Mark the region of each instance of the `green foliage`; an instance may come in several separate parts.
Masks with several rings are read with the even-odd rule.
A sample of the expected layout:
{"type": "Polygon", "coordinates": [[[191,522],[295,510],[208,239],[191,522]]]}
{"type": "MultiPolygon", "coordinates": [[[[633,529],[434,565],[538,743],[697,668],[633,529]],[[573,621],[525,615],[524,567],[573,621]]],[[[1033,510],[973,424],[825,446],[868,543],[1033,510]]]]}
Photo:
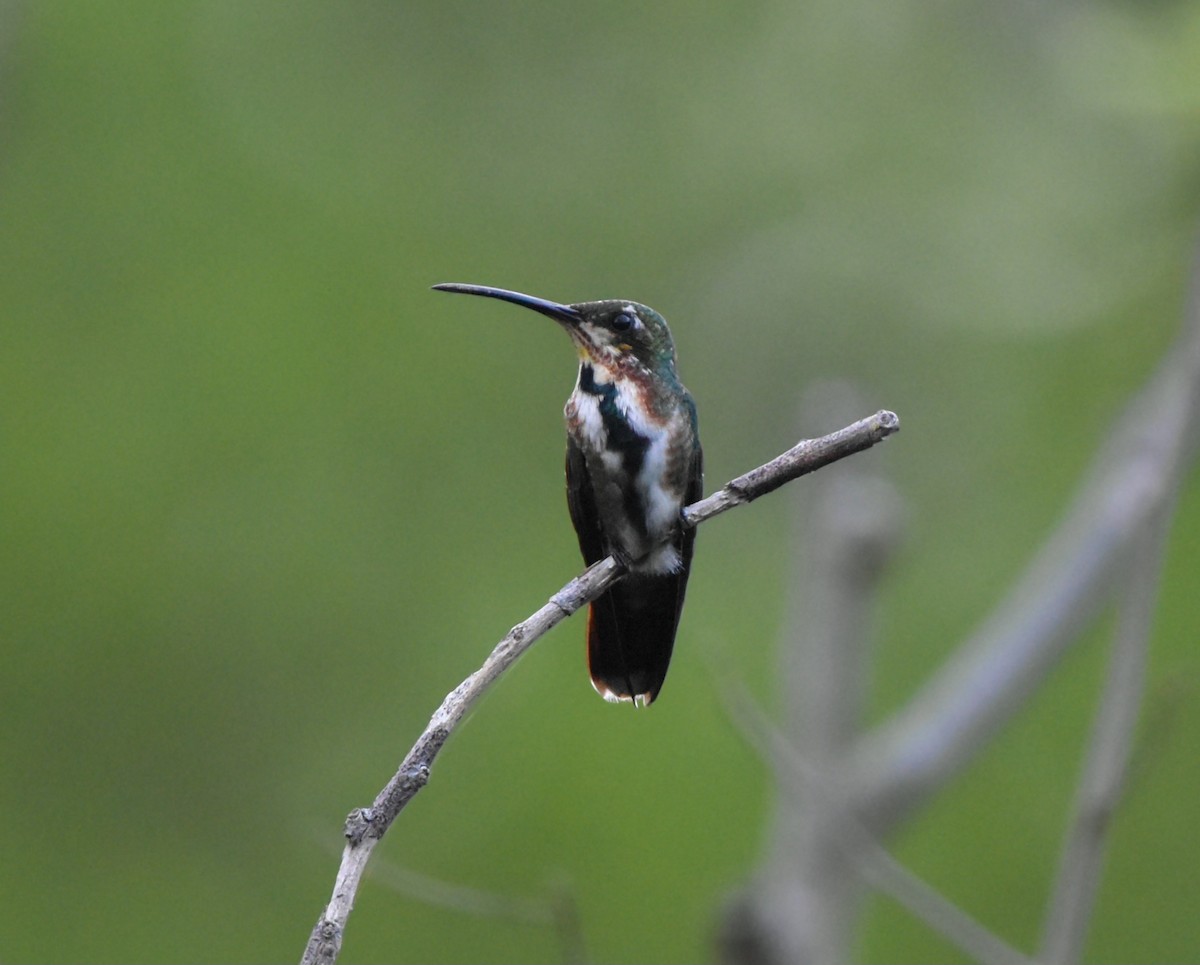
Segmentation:
{"type": "MultiPolygon", "coordinates": [[[[1200,4],[764,3],[749,5],[620,4],[6,4],[0,7],[0,381],[4,742],[0,743],[0,959],[38,961],[277,961],[297,957],[332,884],[343,814],[371,799],[447,690],[579,567],[562,494],[560,407],[574,378],[572,351],[550,322],[507,312],[483,322],[427,286],[450,280],[500,285],[566,301],[625,296],[655,306],[673,325],[683,379],[696,396],[712,486],[791,445],[801,387],[818,377],[849,376],[904,420],[886,458],[910,504],[911,537],[881,601],[875,716],[897,705],[996,600],[1055,518],[1112,416],[1151,370],[1176,331],[1195,216],[1200,4]]],[[[543,640],[476,712],[378,853],[381,859],[461,885],[536,898],[569,881],[595,961],[705,960],[720,899],[752,869],[762,846],[768,779],[719,710],[712,665],[731,668],[770,703],[785,584],[787,497],[778,496],[702,532],[673,671],[659,703],[645,714],[602,705],[587,685],[578,619],[543,640]]],[[[1105,654],[1102,627],[1004,736],[898,842],[910,864],[1010,942],[1034,943],[1105,654]]],[[[1166,569],[1136,784],[1117,820],[1089,960],[1182,961],[1196,958],[1198,739],[1194,590],[1200,507],[1194,485],[1185,494],[1166,569]]],[[[562,952],[551,928],[464,916],[368,881],[346,938],[347,961],[554,961],[562,952]]],[[[869,913],[860,953],[870,962],[950,958],[940,941],[882,902],[869,913]]]]}

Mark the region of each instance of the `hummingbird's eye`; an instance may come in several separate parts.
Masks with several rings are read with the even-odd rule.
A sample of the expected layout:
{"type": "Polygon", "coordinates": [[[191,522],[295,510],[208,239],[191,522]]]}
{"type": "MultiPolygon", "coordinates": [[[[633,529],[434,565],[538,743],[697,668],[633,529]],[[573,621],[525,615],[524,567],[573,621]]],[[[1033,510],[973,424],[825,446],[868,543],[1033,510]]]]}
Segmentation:
{"type": "Polygon", "coordinates": [[[634,327],[636,321],[636,317],[626,312],[621,312],[614,317],[611,322],[611,326],[615,331],[622,332],[628,331],[634,327]]]}

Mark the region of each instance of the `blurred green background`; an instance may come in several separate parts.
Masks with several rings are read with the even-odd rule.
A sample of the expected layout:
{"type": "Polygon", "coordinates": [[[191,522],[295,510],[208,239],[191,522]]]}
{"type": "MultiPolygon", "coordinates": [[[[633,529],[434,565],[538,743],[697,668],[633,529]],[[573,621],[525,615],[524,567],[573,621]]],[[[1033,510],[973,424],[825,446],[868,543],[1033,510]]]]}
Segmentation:
{"type": "MultiPolygon", "coordinates": [[[[904,423],[882,458],[908,502],[908,540],[883,588],[871,716],[894,709],[996,601],[1061,511],[1106,428],[1176,334],[1200,203],[1200,3],[781,0],[743,4],[298,2],[0,3],[0,372],[3,651],[0,666],[0,959],[15,961],[276,961],[297,959],[332,886],[345,812],[371,800],[447,691],[580,566],[562,495],[562,404],[574,380],[573,352],[555,326],[507,307],[430,293],[435,281],[485,282],[567,301],[624,296],[656,306],[673,323],[684,379],[698,401],[710,489],[792,444],[806,385],[845,376],[904,423]]],[[[721,709],[714,665],[736,674],[769,706],[788,581],[790,499],[786,491],[703,529],[674,667],[661,701],[646,714],[605,706],[587,684],[579,617],[558,628],[513,669],[448,745],[431,780],[376,853],[378,860],[461,885],[535,899],[568,887],[594,961],[710,961],[718,907],[761,857],[771,786],[721,709]]],[[[1011,942],[1034,947],[1107,648],[1099,625],[1003,736],[893,843],[906,863],[1011,942]]],[[[1089,961],[1193,961],[1200,955],[1195,573],[1200,561],[1200,487],[1188,486],[1172,533],[1148,683],[1148,718],[1131,795],[1116,818],[1089,961]]],[[[552,928],[435,907],[377,877],[365,885],[346,935],[345,961],[557,961],[563,952],[552,928]]],[[[868,961],[957,960],[962,956],[888,902],[870,904],[855,953],[868,961]]]]}

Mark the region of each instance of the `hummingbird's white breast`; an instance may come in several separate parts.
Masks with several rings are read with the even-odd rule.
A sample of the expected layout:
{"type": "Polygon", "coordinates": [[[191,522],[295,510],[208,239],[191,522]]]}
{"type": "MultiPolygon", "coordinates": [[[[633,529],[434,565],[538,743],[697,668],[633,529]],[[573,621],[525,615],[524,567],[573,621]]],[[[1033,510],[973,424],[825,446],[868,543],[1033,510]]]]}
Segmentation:
{"type": "Polygon", "coordinates": [[[671,483],[675,476],[670,458],[681,441],[677,434],[688,429],[677,417],[661,421],[643,404],[641,387],[632,379],[612,378],[597,369],[586,374],[581,367],[581,377],[567,403],[565,414],[569,432],[583,451],[605,538],[630,561],[633,571],[648,573],[676,573],[683,563],[672,540],[677,528],[684,493],[671,483]]]}

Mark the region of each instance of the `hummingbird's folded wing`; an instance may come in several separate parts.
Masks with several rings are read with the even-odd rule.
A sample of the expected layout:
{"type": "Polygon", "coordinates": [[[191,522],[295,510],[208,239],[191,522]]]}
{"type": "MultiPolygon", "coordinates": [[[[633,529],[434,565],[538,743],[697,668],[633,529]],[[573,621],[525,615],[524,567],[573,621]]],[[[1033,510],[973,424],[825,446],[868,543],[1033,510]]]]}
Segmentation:
{"type": "Polygon", "coordinates": [[[586,470],[584,453],[568,434],[566,456],[566,488],[569,512],[577,535],[582,556],[589,566],[610,554],[606,546],[590,478],[586,470]]]}
{"type": "MultiPolygon", "coordinates": [[[[695,535],[694,529],[680,529],[673,538],[682,564],[675,572],[663,574],[630,573],[590,605],[588,625],[588,665],[594,688],[609,701],[633,700],[647,705],[657,697],[667,673],[687,585],[695,535]]],[[[568,502],[584,559],[589,565],[609,554],[582,451],[569,439],[566,459],[568,502]]],[[[690,464],[685,505],[698,500],[702,494],[702,455],[698,447],[690,464]]]]}

